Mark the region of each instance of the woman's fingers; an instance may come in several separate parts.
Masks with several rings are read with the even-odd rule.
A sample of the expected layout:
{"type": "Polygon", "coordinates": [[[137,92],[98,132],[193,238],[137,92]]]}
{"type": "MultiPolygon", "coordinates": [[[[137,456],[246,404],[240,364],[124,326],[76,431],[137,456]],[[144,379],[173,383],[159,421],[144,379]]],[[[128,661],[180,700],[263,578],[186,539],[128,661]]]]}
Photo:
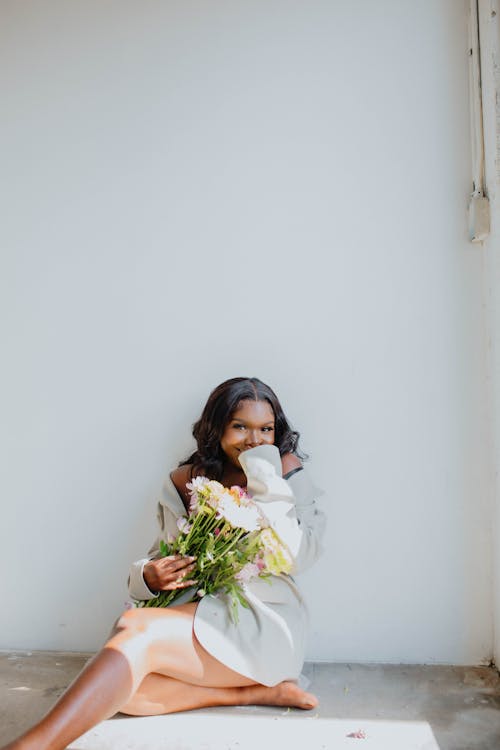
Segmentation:
{"type": "Polygon", "coordinates": [[[175,590],[181,588],[186,588],[190,586],[194,585],[198,582],[195,579],[185,580],[183,576],[181,576],[162,587],[162,590],[175,590]]]}
{"type": "Polygon", "coordinates": [[[167,590],[173,590],[179,587],[184,587],[193,583],[185,581],[186,574],[192,573],[196,566],[195,558],[191,556],[174,555],[151,561],[145,565],[143,573],[145,581],[152,591],[167,590]]]}
{"type": "Polygon", "coordinates": [[[159,576],[161,580],[161,590],[174,590],[178,588],[185,588],[196,583],[193,579],[186,580],[186,576],[196,568],[195,558],[186,556],[175,555],[163,558],[159,561],[161,564],[161,571],[159,576]]]}
{"type": "Polygon", "coordinates": [[[195,569],[195,565],[193,564],[181,569],[177,569],[170,574],[172,579],[177,583],[181,581],[189,573],[190,573],[195,569]]]}
{"type": "Polygon", "coordinates": [[[174,572],[183,568],[185,568],[194,564],[195,558],[186,556],[175,555],[162,558],[159,561],[163,569],[167,569],[174,572]]]}
{"type": "Polygon", "coordinates": [[[191,586],[195,585],[199,582],[196,580],[190,580],[186,581],[182,581],[178,583],[175,584],[175,588],[187,588],[191,586]]]}
{"type": "Polygon", "coordinates": [[[190,561],[190,560],[183,559],[165,563],[163,566],[163,571],[174,577],[178,575],[185,574],[188,570],[192,570],[196,567],[196,563],[190,561]]]}

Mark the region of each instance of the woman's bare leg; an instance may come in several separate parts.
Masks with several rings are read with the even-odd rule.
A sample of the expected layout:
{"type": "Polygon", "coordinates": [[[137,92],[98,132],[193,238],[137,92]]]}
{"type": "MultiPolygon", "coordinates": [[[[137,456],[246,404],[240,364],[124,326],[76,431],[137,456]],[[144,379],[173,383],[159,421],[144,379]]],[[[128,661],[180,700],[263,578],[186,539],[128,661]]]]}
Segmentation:
{"type": "Polygon", "coordinates": [[[120,653],[104,647],[91,661],[77,677],[54,706],[41,721],[16,740],[8,744],[3,750],[61,750],[91,727],[112,715],[130,698],[133,684],[132,670],[126,657],[120,653]]]}
{"type": "MultiPolygon", "coordinates": [[[[80,674],[49,713],[34,727],[17,740],[7,746],[3,750],[62,750],[73,740],[93,726],[123,708],[133,709],[132,699],[148,674],[159,673],[178,681],[203,688],[225,689],[262,687],[224,666],[205,651],[192,632],[196,603],[167,609],[136,609],[125,612],[119,622],[119,630],[80,674]]],[[[202,702],[189,705],[190,709],[207,705],[226,705],[225,694],[221,691],[217,696],[223,703],[206,703],[198,692],[197,697],[202,702]]],[[[231,695],[236,700],[237,692],[231,695]]]]}
{"type": "MultiPolygon", "coordinates": [[[[173,666],[173,655],[170,649],[165,652],[166,641],[160,637],[156,642],[153,656],[155,667],[147,670],[146,677],[133,693],[131,700],[122,706],[121,712],[136,715],[149,715],[169,713],[204,707],[222,705],[283,705],[311,709],[317,705],[317,700],[314,695],[304,692],[293,682],[285,682],[273,687],[268,687],[258,684],[226,667],[208,653],[197,640],[195,635],[191,632],[191,643],[195,656],[191,663],[186,661],[188,655],[177,649],[176,654],[179,658],[177,664],[173,666]]],[[[110,643],[121,648],[128,648],[123,642],[127,635],[122,631],[113,638],[110,643]]],[[[196,605],[192,604],[182,608],[194,616],[196,605]]],[[[156,618],[159,628],[163,627],[160,613],[156,618]]],[[[151,631],[156,627],[150,622],[151,631]]],[[[137,627],[141,627],[139,615],[137,627]]],[[[154,610],[157,614],[162,610],[154,610]]]]}
{"type": "Polygon", "coordinates": [[[267,687],[260,684],[239,687],[217,688],[194,685],[158,674],[153,673],[146,676],[139,688],[127,704],[120,709],[121,713],[137,716],[147,716],[172,713],[213,706],[264,705],[291,706],[304,709],[312,709],[319,703],[313,694],[304,692],[294,682],[286,681],[272,687],[267,687]]]}

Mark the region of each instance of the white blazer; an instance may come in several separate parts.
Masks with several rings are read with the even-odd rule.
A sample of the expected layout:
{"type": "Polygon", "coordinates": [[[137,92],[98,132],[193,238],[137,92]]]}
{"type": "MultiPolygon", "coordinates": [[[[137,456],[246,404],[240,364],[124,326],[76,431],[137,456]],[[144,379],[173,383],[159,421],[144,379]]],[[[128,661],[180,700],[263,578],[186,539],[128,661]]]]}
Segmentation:
{"type": "MultiPolygon", "coordinates": [[[[195,635],[207,651],[232,669],[262,684],[273,685],[285,679],[297,679],[303,663],[307,617],[304,602],[292,576],[282,574],[266,580],[255,578],[243,588],[250,609],[239,608],[240,619],[236,626],[230,619],[227,601],[222,594],[203,597],[198,604],[194,624],[195,635]]],[[[305,469],[295,472],[286,481],[282,476],[279,449],[274,445],[265,444],[243,452],[238,458],[247,478],[247,490],[290,553],[293,560],[292,574],[300,573],[312,565],[322,552],[322,539],[325,527],[325,515],[318,509],[315,501],[324,493],[314,485],[305,469]]],[[[159,556],[159,542],[178,534],[177,519],[186,515],[186,509],[169,475],[164,484],[157,513],[160,530],[146,557],[133,563],[129,580],[129,591],[132,598],[138,600],[149,600],[158,596],[147,587],[143,577],[143,569],[146,562],[159,556]]],[[[178,605],[192,596],[191,589],[176,601],[178,605]]]]}

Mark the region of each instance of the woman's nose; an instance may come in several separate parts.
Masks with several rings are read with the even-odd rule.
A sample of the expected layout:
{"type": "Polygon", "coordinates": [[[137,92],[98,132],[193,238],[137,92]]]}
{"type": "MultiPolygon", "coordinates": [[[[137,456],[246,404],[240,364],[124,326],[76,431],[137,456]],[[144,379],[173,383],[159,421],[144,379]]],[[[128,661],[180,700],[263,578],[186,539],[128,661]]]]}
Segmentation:
{"type": "Polygon", "coordinates": [[[253,431],[250,431],[247,436],[247,440],[246,443],[250,446],[254,447],[260,444],[260,436],[257,430],[253,431]]]}

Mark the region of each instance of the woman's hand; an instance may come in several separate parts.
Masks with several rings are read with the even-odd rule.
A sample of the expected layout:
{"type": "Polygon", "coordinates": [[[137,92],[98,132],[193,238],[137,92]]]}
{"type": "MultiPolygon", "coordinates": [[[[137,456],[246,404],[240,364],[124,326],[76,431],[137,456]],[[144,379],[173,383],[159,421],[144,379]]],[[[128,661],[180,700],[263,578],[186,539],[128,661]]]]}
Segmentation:
{"type": "Polygon", "coordinates": [[[168,591],[185,588],[195,584],[196,580],[185,580],[185,577],[193,571],[196,566],[195,557],[176,555],[173,555],[150,561],[144,565],[143,574],[144,579],[148,587],[152,591],[168,591]]]}

